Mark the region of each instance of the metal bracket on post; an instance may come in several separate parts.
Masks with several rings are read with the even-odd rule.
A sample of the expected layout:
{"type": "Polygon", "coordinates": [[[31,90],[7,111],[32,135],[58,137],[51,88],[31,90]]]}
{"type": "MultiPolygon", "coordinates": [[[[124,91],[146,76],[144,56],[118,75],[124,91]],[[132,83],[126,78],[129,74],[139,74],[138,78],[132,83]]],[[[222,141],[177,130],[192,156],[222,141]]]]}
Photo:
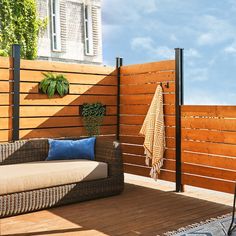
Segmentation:
{"type": "Polygon", "coordinates": [[[12,47],[12,65],[13,85],[13,104],[12,127],[12,140],[14,141],[19,140],[19,105],[20,97],[19,93],[20,87],[20,45],[16,44],[13,44],[12,47]]]}
{"type": "Polygon", "coordinates": [[[183,192],[182,176],[181,155],[181,107],[184,103],[183,90],[183,49],[181,48],[176,48],[175,51],[176,74],[175,87],[175,103],[176,123],[176,192],[183,192]]]}
{"type": "Polygon", "coordinates": [[[121,74],[120,69],[123,64],[123,58],[117,57],[116,60],[117,79],[117,123],[116,140],[118,140],[119,142],[120,136],[120,80],[121,74]]]}

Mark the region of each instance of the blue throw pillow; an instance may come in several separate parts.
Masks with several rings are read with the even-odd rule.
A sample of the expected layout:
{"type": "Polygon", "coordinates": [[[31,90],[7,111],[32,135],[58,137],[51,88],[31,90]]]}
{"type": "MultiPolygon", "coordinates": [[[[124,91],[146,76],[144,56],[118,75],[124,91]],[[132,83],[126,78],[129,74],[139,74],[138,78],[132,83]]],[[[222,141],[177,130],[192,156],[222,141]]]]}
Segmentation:
{"type": "Polygon", "coordinates": [[[49,149],[48,156],[45,160],[59,160],[80,159],[87,159],[94,160],[95,158],[95,144],[96,138],[94,137],[90,137],[92,138],[88,138],[77,140],[57,140],[49,139],[49,149]]]}

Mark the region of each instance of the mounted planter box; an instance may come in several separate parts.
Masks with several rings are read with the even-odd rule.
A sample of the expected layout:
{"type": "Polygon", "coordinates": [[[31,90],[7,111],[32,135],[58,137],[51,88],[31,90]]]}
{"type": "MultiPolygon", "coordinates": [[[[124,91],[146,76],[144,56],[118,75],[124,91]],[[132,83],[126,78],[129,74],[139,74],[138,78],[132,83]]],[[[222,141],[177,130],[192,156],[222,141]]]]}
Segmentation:
{"type": "Polygon", "coordinates": [[[45,77],[39,84],[39,93],[46,94],[47,94],[49,98],[51,98],[56,94],[57,94],[61,97],[65,96],[65,95],[69,94],[69,83],[65,76],[60,74],[56,75],[51,73],[43,73],[44,77],[45,77]]]}
{"type": "Polygon", "coordinates": [[[89,136],[96,136],[100,134],[100,127],[103,121],[103,119],[106,113],[106,106],[101,103],[97,102],[99,103],[85,103],[79,107],[79,112],[83,119],[84,124],[86,129],[89,136]]]}

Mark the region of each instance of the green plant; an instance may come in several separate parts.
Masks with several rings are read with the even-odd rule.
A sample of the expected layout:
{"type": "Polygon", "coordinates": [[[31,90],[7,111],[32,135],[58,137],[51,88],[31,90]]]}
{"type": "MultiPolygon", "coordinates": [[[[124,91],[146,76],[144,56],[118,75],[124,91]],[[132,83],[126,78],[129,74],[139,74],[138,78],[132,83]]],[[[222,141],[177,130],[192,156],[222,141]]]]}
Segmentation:
{"type": "Polygon", "coordinates": [[[0,56],[7,56],[11,54],[11,44],[19,44],[21,47],[21,58],[30,59],[35,59],[37,56],[37,50],[38,36],[41,30],[45,29],[47,24],[47,19],[42,20],[38,18],[36,0],[22,0],[18,1],[14,0],[0,0],[0,56]]]}
{"type": "Polygon", "coordinates": [[[89,136],[96,136],[100,134],[100,126],[102,123],[103,119],[105,115],[105,110],[106,112],[105,106],[101,103],[97,102],[99,103],[86,103],[82,105],[82,115],[86,130],[87,130],[89,136]]]}
{"type": "Polygon", "coordinates": [[[45,78],[41,81],[39,85],[39,89],[44,93],[48,95],[49,98],[53,97],[55,93],[57,93],[62,97],[67,94],[69,93],[69,83],[65,76],[60,74],[56,75],[55,75],[51,73],[43,73],[43,74],[45,78]]]}

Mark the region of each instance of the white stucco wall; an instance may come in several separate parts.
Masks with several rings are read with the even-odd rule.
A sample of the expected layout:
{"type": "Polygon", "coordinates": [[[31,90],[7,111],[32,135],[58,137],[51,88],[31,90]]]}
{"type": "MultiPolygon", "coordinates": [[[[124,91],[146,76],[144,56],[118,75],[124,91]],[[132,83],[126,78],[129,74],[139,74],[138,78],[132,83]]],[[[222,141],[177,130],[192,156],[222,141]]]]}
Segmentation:
{"type": "Polygon", "coordinates": [[[40,19],[48,18],[48,22],[46,30],[42,33],[41,33],[38,45],[38,56],[40,59],[60,61],[76,62],[98,64],[102,64],[102,55],[101,12],[101,0],[60,0],[60,14],[61,36],[61,43],[62,47],[60,52],[56,52],[52,50],[51,34],[50,11],[50,0],[37,0],[39,15],[40,19]],[[91,56],[85,55],[84,27],[83,4],[91,5],[92,11],[93,45],[93,55],[91,56]]]}

